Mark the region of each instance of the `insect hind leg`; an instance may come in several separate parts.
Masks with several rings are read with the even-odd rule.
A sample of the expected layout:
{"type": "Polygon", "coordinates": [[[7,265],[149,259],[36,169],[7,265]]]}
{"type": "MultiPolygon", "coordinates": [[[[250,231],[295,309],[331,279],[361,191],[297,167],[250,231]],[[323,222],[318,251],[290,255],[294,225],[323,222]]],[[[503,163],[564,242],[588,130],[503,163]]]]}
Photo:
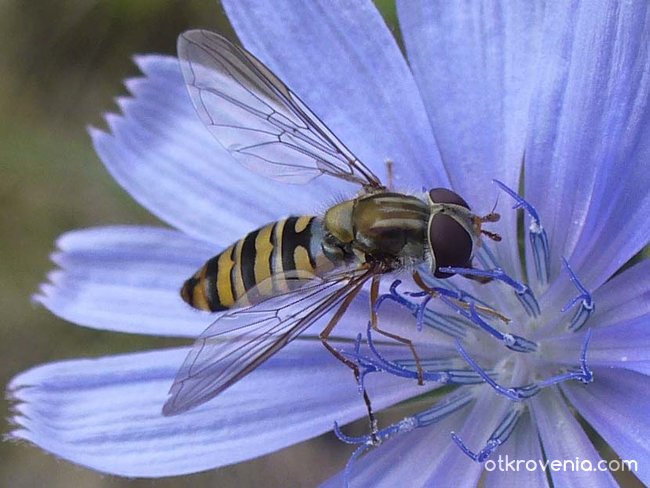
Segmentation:
{"type": "MultiPolygon", "coordinates": [[[[328,340],[331,333],[363,286],[365,279],[363,279],[355,287],[344,299],[332,318],[320,334],[319,337],[322,343],[325,347],[333,356],[352,370],[356,381],[359,385],[361,376],[359,368],[357,364],[345,356],[339,351],[329,344],[328,340]]],[[[378,424],[372,408],[370,397],[364,387],[362,392],[368,415],[373,443],[380,443],[377,436],[378,430],[378,424]]]]}

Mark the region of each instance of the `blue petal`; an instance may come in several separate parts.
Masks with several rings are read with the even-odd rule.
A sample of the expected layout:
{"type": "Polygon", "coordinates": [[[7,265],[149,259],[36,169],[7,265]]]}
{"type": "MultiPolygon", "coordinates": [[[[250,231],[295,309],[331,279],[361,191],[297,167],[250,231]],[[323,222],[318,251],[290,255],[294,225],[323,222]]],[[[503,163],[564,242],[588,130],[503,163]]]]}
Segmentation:
{"type": "MultiPolygon", "coordinates": [[[[560,394],[554,389],[547,389],[533,399],[531,403],[534,416],[544,451],[544,458],[550,462],[557,461],[562,463],[566,460],[573,461],[577,458],[583,463],[588,462],[595,467],[602,459],[560,394]]],[[[549,467],[548,471],[555,486],[575,486],[614,487],[618,486],[610,472],[580,469],[581,463],[576,470],[564,469],[556,470],[549,467]]]]}
{"type": "Polygon", "coordinates": [[[650,334],[648,330],[648,324],[650,320],[650,314],[642,317],[606,327],[601,327],[594,330],[592,337],[593,342],[590,346],[588,354],[588,361],[589,365],[601,367],[626,368],[650,375],[650,334]]]}
{"type": "MultiPolygon", "coordinates": [[[[423,97],[441,154],[454,188],[462,194],[470,204],[479,205],[481,212],[489,212],[496,199],[497,192],[491,180],[497,178],[512,188],[518,188],[521,164],[523,159],[530,101],[542,20],[544,12],[537,2],[414,2],[406,0],[398,3],[398,12],[410,64],[423,97]]],[[[519,265],[514,211],[504,210],[502,216],[504,220],[497,228],[506,241],[497,246],[502,265],[512,267],[509,271],[518,277],[519,265]]]]}
{"type": "Polygon", "coordinates": [[[645,485],[650,484],[650,445],[648,441],[648,432],[650,432],[650,378],[638,373],[619,369],[599,368],[594,370],[595,382],[587,386],[568,383],[563,384],[562,390],[581,415],[613,449],[621,459],[637,461],[638,471],[634,473],[645,485]]]}
{"type": "Polygon", "coordinates": [[[621,273],[596,290],[593,295],[597,307],[591,325],[596,326],[621,322],[650,314],[650,260],[646,259],[621,273]]]}
{"type": "MultiPolygon", "coordinates": [[[[68,361],[41,366],[19,375],[10,384],[10,394],[17,402],[13,419],[16,428],[9,436],[14,439],[25,439],[62,458],[98,471],[125,476],[158,477],[197,472],[242,461],[271,452],[331,430],[334,421],[347,422],[365,416],[365,408],[351,373],[315,342],[296,342],[211,402],[185,414],[169,418],[161,416],[161,409],[174,376],[187,351],[183,349],[166,350],[89,360],[68,361]]],[[[423,391],[415,382],[403,384],[385,374],[372,388],[373,404],[378,410],[423,391]]]]}
{"type": "Polygon", "coordinates": [[[249,172],[236,162],[211,135],[199,120],[191,103],[176,58],[144,55],[136,60],[147,77],[128,80],[126,85],[134,97],[117,100],[124,115],[106,115],[111,135],[91,127],[90,131],[96,151],[115,179],[139,202],[160,218],[193,237],[224,246],[229,244],[256,227],[290,214],[308,214],[314,212],[332,194],[331,183],[315,181],[308,189],[296,189],[249,172]]]}
{"type": "Polygon", "coordinates": [[[573,268],[588,288],[597,287],[649,241],[650,231],[647,220],[650,213],[650,173],[646,170],[650,155],[650,78],[648,71],[650,36],[647,26],[650,21],[650,4],[643,2],[592,1],[555,5],[547,11],[543,49],[540,54],[532,105],[526,150],[526,196],[539,211],[549,232],[552,261],[552,277],[560,274],[560,256],[570,257],[573,268]]]}
{"type": "Polygon", "coordinates": [[[379,175],[385,175],[384,163],[386,159],[394,160],[398,186],[412,186],[418,190],[423,186],[448,186],[448,181],[440,162],[439,155],[417,87],[394,39],[383,20],[370,1],[342,2],[323,1],[297,2],[288,0],[267,2],[225,0],[224,7],[243,44],[264,62],[300,96],[306,103],[360,159],[379,175]]]}
{"type": "MultiPolygon", "coordinates": [[[[611,279],[593,293],[596,310],[588,325],[594,329],[587,356],[588,364],[595,367],[613,367],[629,369],[650,375],[650,337],[647,332],[647,323],[650,318],[650,260],[644,260],[611,279]]],[[[547,359],[569,366],[575,366],[576,353],[582,346],[584,334],[565,333],[550,337],[544,341],[548,346],[546,354],[547,359]]],[[[556,286],[552,291],[557,294],[560,288],[556,286]]]]}
{"type": "MultiPolygon", "coordinates": [[[[587,362],[590,367],[598,367],[623,368],[650,375],[650,335],[648,331],[648,323],[650,319],[650,314],[636,318],[592,329],[592,335],[587,354],[587,362]]],[[[584,338],[584,334],[565,334],[556,336],[545,342],[548,347],[546,359],[570,366],[575,366],[577,358],[576,352],[580,350],[584,338]]]]}
{"type": "Polygon", "coordinates": [[[49,274],[49,283],[45,283],[34,299],[62,318],[88,327],[132,333],[195,337],[214,320],[214,315],[199,312],[191,308],[182,301],[179,294],[180,287],[207,259],[219,251],[214,247],[188,237],[179,232],[160,228],[132,227],[123,226],[98,228],[72,232],[62,235],[57,242],[58,251],[52,257],[60,269],[49,274]]]}

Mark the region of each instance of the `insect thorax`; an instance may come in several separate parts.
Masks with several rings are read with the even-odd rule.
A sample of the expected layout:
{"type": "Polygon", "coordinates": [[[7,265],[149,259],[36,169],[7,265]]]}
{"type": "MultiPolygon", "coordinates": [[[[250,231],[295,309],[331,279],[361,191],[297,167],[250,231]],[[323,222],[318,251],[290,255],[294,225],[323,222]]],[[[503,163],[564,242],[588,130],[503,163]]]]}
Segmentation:
{"type": "Polygon", "coordinates": [[[373,262],[381,264],[384,271],[389,271],[421,263],[425,260],[426,232],[429,215],[428,205],[417,197],[391,192],[380,192],[366,195],[337,204],[326,212],[323,223],[324,228],[323,249],[326,255],[333,261],[346,261],[357,260],[362,263],[373,262]]]}

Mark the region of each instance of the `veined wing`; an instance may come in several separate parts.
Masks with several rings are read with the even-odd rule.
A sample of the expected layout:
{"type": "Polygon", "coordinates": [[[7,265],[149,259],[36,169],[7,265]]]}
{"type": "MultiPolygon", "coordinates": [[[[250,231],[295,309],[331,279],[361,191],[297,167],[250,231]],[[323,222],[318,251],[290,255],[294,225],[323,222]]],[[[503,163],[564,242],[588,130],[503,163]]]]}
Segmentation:
{"type": "Polygon", "coordinates": [[[235,45],[220,35],[204,30],[191,30],[180,35],[178,41],[178,53],[184,78],[191,98],[201,120],[221,144],[238,161],[251,170],[288,183],[304,183],[324,174],[330,175],[368,187],[379,188],[384,187],[377,177],[350,152],[347,148],[289,88],[252,54],[235,45]]]}
{"type": "Polygon", "coordinates": [[[358,290],[373,273],[368,270],[352,271],[323,279],[313,278],[299,288],[278,296],[272,297],[249,307],[236,309],[222,315],[206,329],[196,341],[180,369],[170,390],[171,396],[163,407],[163,414],[167,416],[178,414],[193,408],[213,398],[259,366],[348,296],[358,290]]]}

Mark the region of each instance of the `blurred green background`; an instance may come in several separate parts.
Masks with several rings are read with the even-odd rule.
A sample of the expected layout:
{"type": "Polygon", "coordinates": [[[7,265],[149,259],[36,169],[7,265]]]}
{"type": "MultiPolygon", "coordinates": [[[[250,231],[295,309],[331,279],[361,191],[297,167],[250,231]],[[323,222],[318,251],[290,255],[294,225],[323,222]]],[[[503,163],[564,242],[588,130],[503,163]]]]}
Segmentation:
{"type": "MultiPolygon", "coordinates": [[[[177,35],[185,29],[203,27],[231,35],[232,30],[216,0],[94,0],[14,1],[0,2],[0,237],[0,309],[2,313],[0,349],[0,383],[4,386],[13,375],[40,363],[62,359],[102,355],[172,345],[174,341],[89,330],[66,323],[29,300],[52,267],[48,256],[58,235],[71,229],[110,224],[161,224],[138,206],[110,177],[94,153],[85,126],[103,125],[101,113],[116,110],[112,98],[126,93],[121,80],[139,74],[131,61],[132,54],[149,52],[174,53],[177,35]]],[[[0,442],[0,487],[100,487],[267,486],[314,486],[342,468],[351,450],[331,434],[252,461],[200,474],[159,480],[133,480],[104,475],[61,461],[28,444],[0,442]]],[[[396,24],[393,1],[380,1],[380,6],[391,26],[396,24]]],[[[3,397],[0,409],[2,434],[11,429],[6,420],[10,406],[3,397]]]]}

